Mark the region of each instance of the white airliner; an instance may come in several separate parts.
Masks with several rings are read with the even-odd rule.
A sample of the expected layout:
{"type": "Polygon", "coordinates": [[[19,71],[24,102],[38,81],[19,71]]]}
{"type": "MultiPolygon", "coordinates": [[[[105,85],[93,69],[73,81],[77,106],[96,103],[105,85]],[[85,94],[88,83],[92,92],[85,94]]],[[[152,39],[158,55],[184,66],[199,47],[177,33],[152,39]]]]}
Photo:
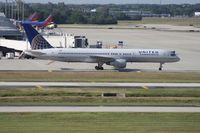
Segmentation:
{"type": "Polygon", "coordinates": [[[94,68],[97,70],[103,70],[103,64],[114,66],[117,69],[121,69],[126,68],[127,63],[130,62],[140,62],[159,63],[160,65],[159,70],[162,70],[162,65],[165,63],[177,62],[181,59],[176,55],[175,51],[171,51],[159,49],[99,49],[77,48],[55,48],[50,45],[31,25],[27,24],[23,24],[26,33],[29,41],[31,45],[32,50],[26,51],[25,50],[25,54],[38,58],[58,61],[69,62],[80,62],[95,63],[99,64],[94,68]]]}

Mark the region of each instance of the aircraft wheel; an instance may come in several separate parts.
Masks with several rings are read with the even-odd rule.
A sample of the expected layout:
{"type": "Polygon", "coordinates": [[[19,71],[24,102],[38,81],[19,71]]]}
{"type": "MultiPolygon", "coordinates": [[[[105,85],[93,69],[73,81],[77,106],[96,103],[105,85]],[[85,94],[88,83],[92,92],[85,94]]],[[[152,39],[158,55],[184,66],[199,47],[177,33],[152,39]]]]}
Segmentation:
{"type": "Polygon", "coordinates": [[[95,69],[98,70],[104,70],[104,68],[103,67],[95,66],[95,69]]]}
{"type": "Polygon", "coordinates": [[[104,68],[102,67],[100,67],[100,70],[104,70],[104,68]]]}
{"type": "Polygon", "coordinates": [[[160,63],[159,71],[162,71],[163,65],[165,63],[160,63]]]}
{"type": "Polygon", "coordinates": [[[94,67],[96,68],[94,69],[99,70],[99,67],[97,66],[94,67]]]}

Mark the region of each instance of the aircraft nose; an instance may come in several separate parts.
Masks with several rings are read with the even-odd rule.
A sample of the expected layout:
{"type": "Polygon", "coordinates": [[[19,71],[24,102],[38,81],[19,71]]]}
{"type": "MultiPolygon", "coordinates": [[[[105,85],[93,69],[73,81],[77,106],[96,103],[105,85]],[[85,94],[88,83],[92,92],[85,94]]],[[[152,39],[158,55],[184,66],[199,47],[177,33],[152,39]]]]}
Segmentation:
{"type": "Polygon", "coordinates": [[[176,56],[176,60],[177,62],[181,60],[178,56],[176,56]]]}

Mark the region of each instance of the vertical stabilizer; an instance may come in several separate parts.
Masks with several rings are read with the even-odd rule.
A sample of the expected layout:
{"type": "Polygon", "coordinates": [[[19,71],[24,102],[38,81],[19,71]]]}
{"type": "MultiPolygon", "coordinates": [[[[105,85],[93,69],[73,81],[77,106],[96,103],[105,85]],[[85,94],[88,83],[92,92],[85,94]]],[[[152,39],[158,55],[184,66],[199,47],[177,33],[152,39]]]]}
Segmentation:
{"type": "Polygon", "coordinates": [[[30,21],[37,21],[38,19],[38,15],[35,11],[35,13],[31,15],[28,19],[30,21]]]}
{"type": "Polygon", "coordinates": [[[45,27],[53,22],[53,20],[52,15],[49,15],[47,19],[45,21],[44,27],[45,27]]]}
{"type": "Polygon", "coordinates": [[[34,50],[37,49],[46,49],[53,48],[48,42],[48,41],[41,36],[30,24],[25,24],[25,23],[23,24],[22,22],[22,26],[23,26],[26,33],[27,37],[32,49],[34,50]]]}

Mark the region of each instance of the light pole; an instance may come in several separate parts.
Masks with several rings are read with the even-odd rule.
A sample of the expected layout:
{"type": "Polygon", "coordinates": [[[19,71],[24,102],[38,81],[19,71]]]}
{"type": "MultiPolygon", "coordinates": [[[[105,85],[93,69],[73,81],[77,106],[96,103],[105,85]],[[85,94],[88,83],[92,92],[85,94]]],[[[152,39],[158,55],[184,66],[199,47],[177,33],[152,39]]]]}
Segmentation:
{"type": "Polygon", "coordinates": [[[23,1],[21,0],[15,0],[17,5],[18,21],[19,20],[21,19],[24,20],[24,14],[25,8],[24,10],[25,7],[23,6],[25,6],[23,1]]]}
{"type": "Polygon", "coordinates": [[[14,4],[13,0],[10,1],[11,7],[11,18],[13,19],[14,6],[14,4]]]}
{"type": "Polygon", "coordinates": [[[7,0],[6,0],[5,5],[5,15],[7,18],[7,0]]]}
{"type": "Polygon", "coordinates": [[[22,0],[23,7],[22,14],[23,14],[22,17],[24,21],[24,16],[25,6],[23,1],[22,0]]]}

